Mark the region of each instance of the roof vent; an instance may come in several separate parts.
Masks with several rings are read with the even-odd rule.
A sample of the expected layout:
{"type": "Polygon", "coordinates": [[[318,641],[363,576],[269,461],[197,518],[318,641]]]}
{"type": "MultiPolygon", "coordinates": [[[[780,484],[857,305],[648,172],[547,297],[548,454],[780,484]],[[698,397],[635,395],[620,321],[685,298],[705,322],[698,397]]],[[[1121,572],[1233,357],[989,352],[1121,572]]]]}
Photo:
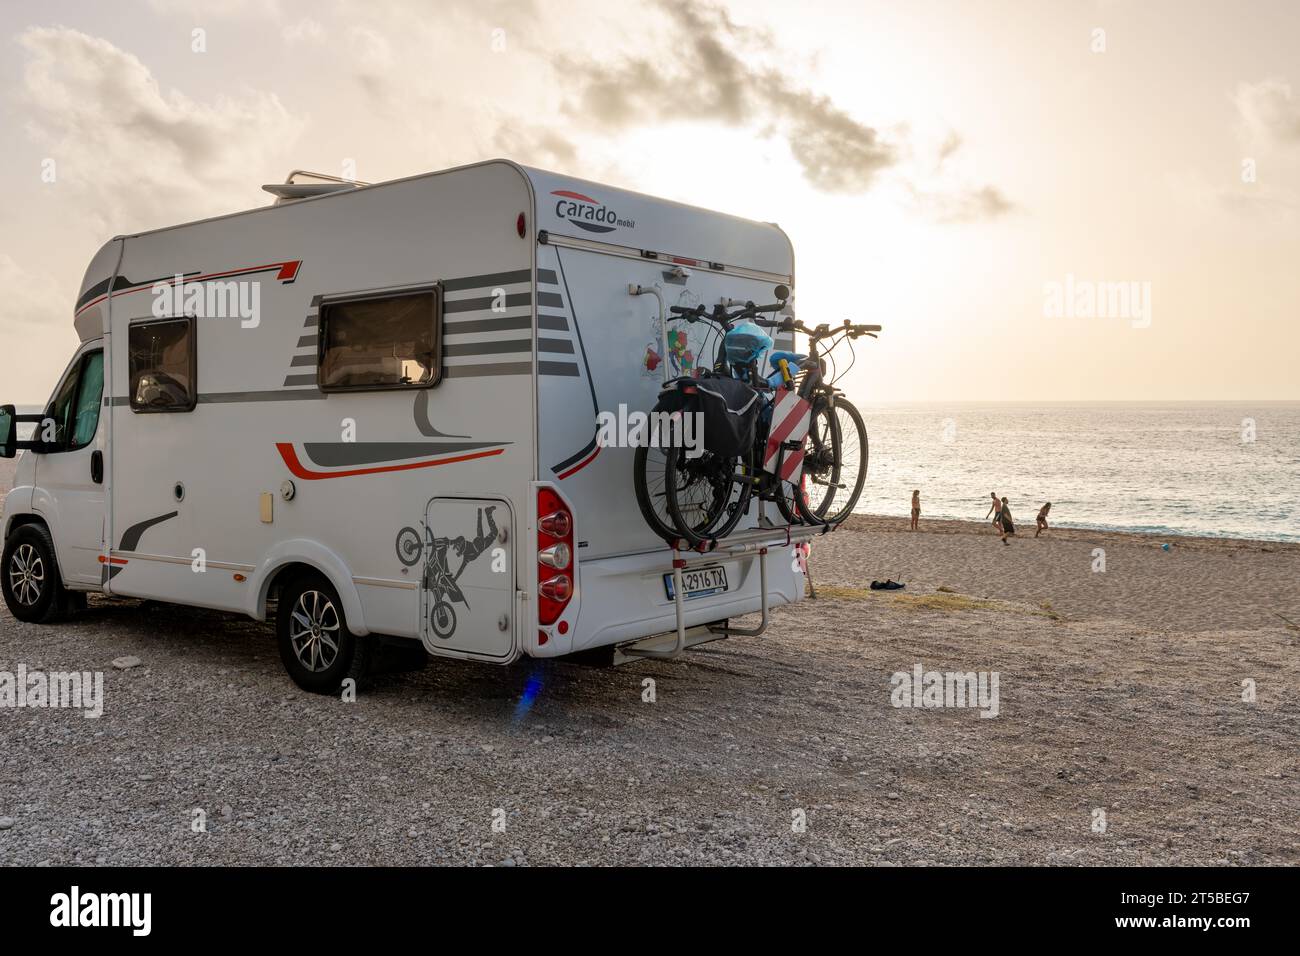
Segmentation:
{"type": "Polygon", "coordinates": [[[302,170],[294,170],[286,178],[285,183],[263,185],[262,189],[276,197],[276,205],[296,200],[350,190],[370,184],[365,182],[344,179],[340,177],[302,170]]]}

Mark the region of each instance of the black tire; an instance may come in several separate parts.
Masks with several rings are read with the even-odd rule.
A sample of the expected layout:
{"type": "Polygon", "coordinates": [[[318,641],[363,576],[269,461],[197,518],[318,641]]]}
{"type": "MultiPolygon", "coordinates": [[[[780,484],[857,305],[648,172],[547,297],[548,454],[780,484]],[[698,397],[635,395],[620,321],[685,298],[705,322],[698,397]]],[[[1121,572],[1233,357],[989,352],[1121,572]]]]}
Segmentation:
{"type": "Polygon", "coordinates": [[[667,501],[664,489],[664,477],[666,456],[663,449],[642,444],[636,448],[634,459],[634,488],[639,508],[645,521],[655,534],[670,543],[680,536],[672,525],[667,510],[667,501]]]}
{"type": "Polygon", "coordinates": [[[710,540],[723,538],[731,533],[746,513],[752,492],[752,484],[742,476],[751,474],[752,470],[742,458],[723,458],[706,451],[695,463],[689,462],[681,452],[666,458],[665,485],[668,512],[676,530],[676,536],[694,546],[710,540]],[[697,503],[687,497],[692,489],[704,492],[705,497],[697,503]],[[690,477],[678,477],[684,471],[690,471],[690,477]]]}
{"type": "Polygon", "coordinates": [[[345,612],[336,590],[321,574],[307,573],[296,577],[282,587],[278,603],[276,628],[281,659],[289,675],[298,686],[307,691],[325,694],[337,694],[345,679],[352,678],[360,688],[369,673],[375,645],[371,639],[355,635],[348,629],[345,612]]]}
{"type": "Polygon", "coordinates": [[[833,409],[824,401],[818,403],[813,415],[824,429],[829,424],[832,442],[830,461],[806,461],[805,470],[812,468],[807,506],[817,521],[837,525],[851,514],[862,493],[869,463],[869,447],[865,426],[860,412],[846,398],[836,395],[833,409]],[[830,484],[819,484],[819,480],[830,484]]]}
{"type": "Polygon", "coordinates": [[[0,564],[0,578],[5,602],[11,614],[20,621],[31,623],[53,623],[66,613],[72,603],[63,585],[52,538],[47,528],[40,524],[28,524],[15,529],[6,540],[0,564]]]}

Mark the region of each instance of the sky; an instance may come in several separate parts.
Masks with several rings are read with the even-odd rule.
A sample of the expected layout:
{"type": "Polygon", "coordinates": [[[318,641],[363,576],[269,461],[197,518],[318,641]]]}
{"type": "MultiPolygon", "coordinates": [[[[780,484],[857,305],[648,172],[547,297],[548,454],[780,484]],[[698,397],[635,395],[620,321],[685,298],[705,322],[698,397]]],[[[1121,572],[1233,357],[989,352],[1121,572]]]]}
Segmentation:
{"type": "Polygon", "coordinates": [[[43,403],[75,347],[71,310],[89,257],[112,236],[266,204],[261,188],[298,167],[375,182],[497,157],[781,225],[795,243],[797,314],[808,324],[848,319],[885,325],[880,341],[863,343],[846,389],[862,402],[967,401],[1297,400],[1300,388],[1300,3],[1204,0],[791,2],[417,0],[120,0],[112,3],[0,0],[0,402],[43,403]]]}

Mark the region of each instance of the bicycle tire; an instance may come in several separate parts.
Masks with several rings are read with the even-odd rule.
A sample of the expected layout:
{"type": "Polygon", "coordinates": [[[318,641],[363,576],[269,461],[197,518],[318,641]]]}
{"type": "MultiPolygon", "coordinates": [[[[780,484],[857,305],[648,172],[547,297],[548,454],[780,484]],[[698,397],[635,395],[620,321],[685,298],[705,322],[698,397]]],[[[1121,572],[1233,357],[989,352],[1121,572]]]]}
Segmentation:
{"type": "Polygon", "coordinates": [[[823,400],[814,407],[814,423],[820,420],[830,425],[830,463],[826,464],[816,451],[811,452],[806,466],[825,475],[825,483],[833,490],[814,506],[806,500],[801,503],[801,514],[816,523],[838,524],[851,514],[862,493],[869,464],[869,445],[864,422],[860,413],[852,403],[837,395],[833,403],[823,400]]]}
{"type": "Polygon", "coordinates": [[[694,470],[707,476],[714,490],[703,517],[687,516],[687,501],[682,493],[686,488],[697,485],[697,481],[682,483],[676,476],[685,465],[683,452],[666,457],[665,490],[668,511],[678,536],[693,547],[713,539],[722,538],[731,533],[746,513],[752,492],[751,484],[737,473],[745,469],[745,461],[738,457],[724,459],[706,452],[704,465],[694,470]]]}
{"type": "Polygon", "coordinates": [[[666,496],[664,492],[664,471],[662,463],[667,457],[662,449],[644,444],[637,447],[634,458],[634,487],[638,505],[644,520],[655,534],[670,543],[680,536],[667,512],[666,496]],[[653,451],[657,459],[650,458],[653,451]],[[653,472],[658,472],[658,479],[653,472]]]}

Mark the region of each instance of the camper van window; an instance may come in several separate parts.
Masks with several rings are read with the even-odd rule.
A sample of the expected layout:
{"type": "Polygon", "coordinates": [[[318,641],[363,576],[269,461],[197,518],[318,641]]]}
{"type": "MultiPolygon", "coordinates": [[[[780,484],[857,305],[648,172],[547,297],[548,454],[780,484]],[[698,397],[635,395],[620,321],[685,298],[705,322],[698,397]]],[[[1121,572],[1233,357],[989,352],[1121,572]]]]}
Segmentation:
{"type": "Polygon", "coordinates": [[[128,335],[130,404],[134,412],[189,412],[197,405],[195,333],[195,321],[193,317],[137,322],[130,326],[128,335]]]}
{"type": "Polygon", "coordinates": [[[437,384],[441,376],[441,298],[438,287],[418,292],[323,302],[320,309],[321,341],[318,381],[322,390],[426,388],[437,384]]]}
{"type": "Polygon", "coordinates": [[[86,447],[94,438],[97,431],[102,400],[103,378],[103,351],[97,350],[87,353],[68,371],[46,413],[46,417],[54,421],[54,431],[51,451],[73,451],[86,447]]]}

